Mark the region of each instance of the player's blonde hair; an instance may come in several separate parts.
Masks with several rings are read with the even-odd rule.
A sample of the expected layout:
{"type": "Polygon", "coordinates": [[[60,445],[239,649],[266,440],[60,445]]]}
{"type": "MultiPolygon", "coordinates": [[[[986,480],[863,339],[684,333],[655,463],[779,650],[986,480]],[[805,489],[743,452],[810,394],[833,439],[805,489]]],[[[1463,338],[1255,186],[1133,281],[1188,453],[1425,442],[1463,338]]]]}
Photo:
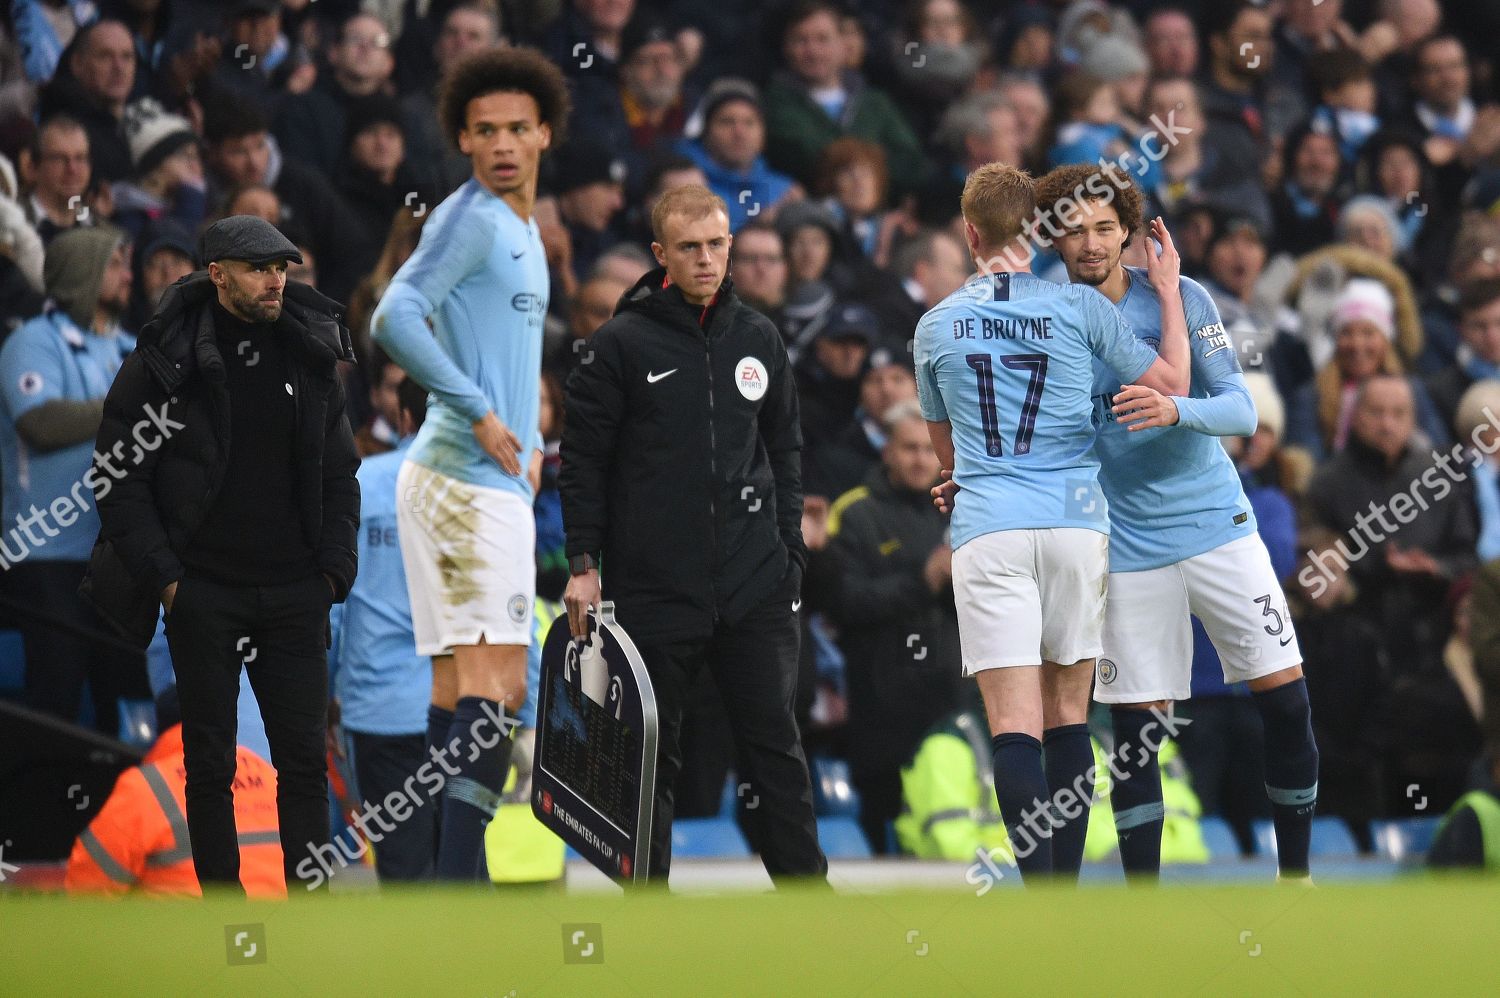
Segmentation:
{"type": "Polygon", "coordinates": [[[715,211],[723,212],[727,220],[729,215],[726,202],[708,188],[698,184],[690,184],[671,189],[661,197],[652,211],[651,220],[654,240],[659,243],[664,243],[665,221],[672,215],[681,214],[691,221],[705,217],[715,211]]]}
{"type": "Polygon", "coordinates": [[[1015,167],[996,162],[983,165],[970,174],[965,184],[961,198],[961,209],[964,219],[978,231],[982,244],[995,250],[1025,234],[1027,225],[1035,211],[1034,181],[1027,173],[1015,167]]]}

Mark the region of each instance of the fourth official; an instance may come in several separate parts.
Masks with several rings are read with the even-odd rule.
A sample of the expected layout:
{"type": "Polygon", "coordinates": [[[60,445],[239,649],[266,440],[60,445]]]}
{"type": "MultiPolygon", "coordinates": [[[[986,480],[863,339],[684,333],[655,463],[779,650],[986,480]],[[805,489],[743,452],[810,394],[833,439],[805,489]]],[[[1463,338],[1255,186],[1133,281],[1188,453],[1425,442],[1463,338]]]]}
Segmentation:
{"type": "Polygon", "coordinates": [[[749,815],[761,823],[762,860],[771,876],[825,876],[828,863],[818,845],[810,780],[792,708],[798,657],[800,588],[806,556],[801,534],[800,434],[794,380],[779,334],[770,321],[740,301],[726,275],[731,240],[726,204],[704,187],[693,185],[669,191],[653,210],[654,254],[662,267],[648,273],[622,298],[615,315],[589,339],[590,350],[569,378],[560,483],[571,575],[565,596],[573,636],[587,634],[587,609],[601,600],[601,587],[640,650],[654,686],[660,720],[655,809],[648,876],[665,881],[671,860],[672,785],[682,763],[678,741],[686,696],[700,668],[709,667],[721,692],[751,793],[760,799],[749,815]]]}

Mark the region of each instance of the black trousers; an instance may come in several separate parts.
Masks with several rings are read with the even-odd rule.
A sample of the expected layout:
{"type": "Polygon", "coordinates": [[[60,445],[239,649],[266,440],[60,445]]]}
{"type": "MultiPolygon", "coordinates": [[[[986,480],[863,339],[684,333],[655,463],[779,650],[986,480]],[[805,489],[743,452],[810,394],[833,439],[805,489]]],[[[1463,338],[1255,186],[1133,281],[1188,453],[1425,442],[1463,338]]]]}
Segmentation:
{"type": "Polygon", "coordinates": [[[83,632],[109,633],[109,628],[78,593],[87,562],[26,560],[5,571],[5,593],[13,600],[36,608],[58,622],[16,613],[15,623],[22,633],[26,658],[25,685],[29,706],[76,724],[86,682],[94,705],[94,729],[111,738],[120,738],[118,701],[122,697],[149,700],[151,696],[144,657],[112,644],[97,641],[83,632]]]}
{"type": "Polygon", "coordinates": [[[655,806],[648,877],[664,882],[670,869],[674,784],[683,762],[679,745],[683,716],[700,670],[707,664],[718,687],[740,761],[750,823],[757,825],[762,862],[771,876],[826,876],[827,863],[818,842],[810,778],[794,713],[800,629],[789,598],[777,593],[735,625],[721,624],[710,638],[688,642],[638,646],[653,682],[659,718],[655,806]]]}
{"type": "Polygon", "coordinates": [[[330,833],[325,735],[328,700],[326,637],[332,594],[327,580],[319,575],[291,583],[260,587],[225,586],[193,575],[180,581],[166,628],[181,706],[185,756],[187,817],[195,869],[201,885],[239,885],[239,858],[232,791],[235,772],[239,670],[243,661],[263,718],[277,776],[277,806],[286,880],[292,893],[298,880],[318,880],[313,850],[322,844],[327,855],[330,833]]]}
{"type": "Polygon", "coordinates": [[[406,820],[398,821],[385,813],[384,801],[392,792],[406,797],[406,785],[428,759],[425,734],[401,735],[383,735],[346,731],[347,751],[353,762],[358,795],[362,802],[380,805],[383,821],[394,828],[386,832],[377,821],[371,821],[372,831],[383,835],[373,848],[380,881],[417,880],[429,879],[433,876],[437,841],[437,812],[442,802],[423,796],[422,804],[410,812],[406,820]]]}

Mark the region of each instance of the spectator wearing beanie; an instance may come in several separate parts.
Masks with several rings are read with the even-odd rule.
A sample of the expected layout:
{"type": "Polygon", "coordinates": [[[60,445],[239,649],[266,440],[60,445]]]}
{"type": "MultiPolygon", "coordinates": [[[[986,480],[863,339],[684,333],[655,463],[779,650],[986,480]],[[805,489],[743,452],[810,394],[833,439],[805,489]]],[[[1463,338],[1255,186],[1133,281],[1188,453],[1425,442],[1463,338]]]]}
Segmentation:
{"type": "Polygon", "coordinates": [[[1112,88],[1119,108],[1123,113],[1139,122],[1143,120],[1143,107],[1149,62],[1145,53],[1134,41],[1112,34],[1099,37],[1085,49],[1077,66],[1081,71],[1097,78],[1112,88]]]}
{"type": "Polygon", "coordinates": [[[377,94],[350,102],[348,109],[348,134],[345,165],[339,174],[338,190],[360,222],[364,237],[359,242],[349,241],[346,249],[359,260],[356,269],[361,274],[372,269],[387,238],[396,212],[404,210],[419,211],[422,203],[436,204],[436,193],[422,182],[408,162],[400,107],[395,99],[377,94]]]}
{"type": "Polygon", "coordinates": [[[1422,383],[1406,375],[1395,345],[1394,301],[1383,283],[1369,278],[1351,278],[1336,299],[1329,327],[1334,340],[1333,352],[1309,384],[1302,387],[1293,398],[1288,417],[1287,441],[1307,450],[1317,460],[1336,454],[1346,445],[1359,391],[1368,379],[1381,374],[1402,378],[1410,383],[1417,427],[1423,435],[1422,447],[1441,448],[1451,439],[1422,383]]]}
{"type": "Polygon", "coordinates": [[[1409,245],[1395,213],[1383,199],[1370,195],[1359,195],[1350,199],[1341,210],[1335,230],[1337,242],[1361,247],[1389,263],[1405,267],[1404,257],[1409,245]]]}
{"type": "Polygon", "coordinates": [[[579,132],[556,153],[551,189],[556,196],[560,217],[570,237],[574,275],[588,275],[600,255],[620,240],[620,227],[625,204],[624,185],[629,172],[625,162],[608,145],[579,132]]]}
{"type": "Polygon", "coordinates": [[[795,366],[805,452],[811,452],[844,432],[854,421],[860,399],[861,383],[870,357],[873,336],[878,326],[875,316],[863,304],[847,303],[835,307],[795,366]]]}
{"type": "Polygon", "coordinates": [[[116,184],[113,189],[115,211],[114,222],[135,241],[151,226],[167,218],[191,229],[197,229],[208,212],[204,172],[198,137],[186,119],[165,111],[152,100],[141,100],[127,109],[124,120],[134,172],[132,180],[116,184]]]}
{"type": "Polygon", "coordinates": [[[171,219],[165,219],[151,226],[147,239],[137,241],[132,260],[137,273],[133,286],[127,328],[138,332],[155,311],[165,290],[179,279],[191,273],[195,268],[196,238],[194,231],[171,219]]]}
{"type": "Polygon", "coordinates": [[[676,148],[701,168],[711,190],[724,200],[729,210],[731,232],[736,232],[753,218],[771,221],[782,204],[804,197],[803,188],[791,177],[770,168],[764,157],[766,130],[763,110],[757,89],[749,81],[727,78],[716,81],[709,89],[676,148]]]}
{"type": "Polygon", "coordinates": [[[633,199],[643,190],[652,155],[669,149],[682,138],[694,97],[686,82],[689,64],[678,39],[679,25],[672,20],[647,11],[637,10],[621,35],[617,77],[584,73],[574,82],[574,134],[588,134],[609,145],[625,161],[628,173],[625,187],[633,199]]]}

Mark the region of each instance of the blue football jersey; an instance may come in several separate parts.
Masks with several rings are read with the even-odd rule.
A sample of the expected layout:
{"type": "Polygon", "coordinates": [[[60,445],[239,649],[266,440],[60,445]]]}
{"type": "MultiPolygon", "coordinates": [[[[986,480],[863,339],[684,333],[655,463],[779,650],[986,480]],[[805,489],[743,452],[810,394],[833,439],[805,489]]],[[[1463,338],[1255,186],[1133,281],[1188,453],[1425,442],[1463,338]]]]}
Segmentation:
{"type": "Polygon", "coordinates": [[[1094,289],[1045,281],[1029,273],[979,274],[921,318],[915,341],[918,393],[926,420],[951,423],[955,454],[954,478],[961,488],[955,500],[951,531],[954,550],[977,535],[1007,529],[1082,527],[1109,533],[1106,500],[1099,487],[1091,397],[1096,356],[1128,382],[1141,377],[1156,358],[1156,352],[1132,333],[1120,313],[1094,289]]]}
{"type": "Polygon", "coordinates": [[[407,457],[411,461],[466,483],[513,491],[530,503],[533,497],[526,476],[530,453],[521,453],[521,475],[509,475],[479,446],[471,425],[491,410],[521,441],[540,446],[538,428],[542,336],[549,295],[549,273],[535,217],[522,221],[508,204],[472,178],[435,208],[422,232],[417,249],[396,273],[372,318],[372,336],[401,367],[431,393],[427,417],[407,457]]]}
{"type": "MultiPolygon", "coordinates": [[[[1256,519],[1242,487],[1238,472],[1217,438],[1183,424],[1131,432],[1116,421],[1111,409],[1113,396],[1121,390],[1122,380],[1104,364],[1095,364],[1095,420],[1099,427],[1096,446],[1101,466],[1099,480],[1108,501],[1111,524],[1110,571],[1115,572],[1141,571],[1176,563],[1257,531],[1256,519]]],[[[1241,372],[1236,349],[1207,290],[1192,280],[1181,278],[1182,297],[1189,333],[1192,372],[1190,398],[1196,399],[1239,394],[1237,410],[1249,405],[1248,429],[1241,425],[1239,432],[1254,432],[1253,408],[1241,372]]],[[[1130,286],[1117,307],[1136,336],[1155,350],[1161,339],[1159,298],[1143,269],[1126,268],[1130,286]]],[[[1185,400],[1178,406],[1185,414],[1191,403],[1185,400]]],[[[1093,292],[1108,304],[1103,293],[1093,292]]]]}

